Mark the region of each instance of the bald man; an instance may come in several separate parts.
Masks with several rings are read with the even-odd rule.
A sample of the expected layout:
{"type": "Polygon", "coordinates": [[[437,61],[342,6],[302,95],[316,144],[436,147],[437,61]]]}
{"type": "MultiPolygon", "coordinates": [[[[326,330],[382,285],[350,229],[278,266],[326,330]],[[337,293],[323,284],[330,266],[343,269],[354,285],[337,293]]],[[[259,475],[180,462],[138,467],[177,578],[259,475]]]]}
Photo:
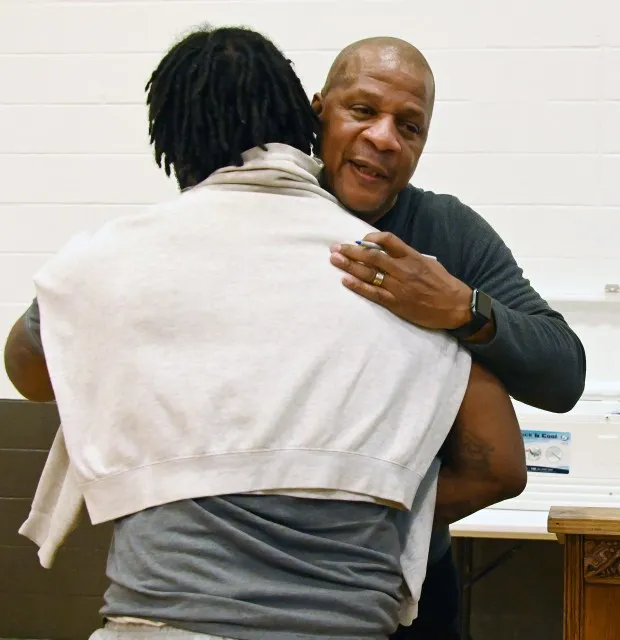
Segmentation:
{"type": "MultiPolygon", "coordinates": [[[[582,395],[587,364],[582,344],[561,315],[550,308],[524,277],[510,250],[488,223],[454,196],[437,194],[409,185],[429,136],[435,96],[435,79],[426,58],[412,45],[396,38],[381,37],[354,42],[337,55],[322,90],[314,96],[313,105],[322,122],[321,156],[324,163],[324,183],[348,209],[380,230],[366,238],[385,247],[387,254],[348,244],[333,245],[330,262],[343,270],[343,285],[416,325],[449,331],[470,349],[475,359],[498,376],[514,399],[553,412],[568,412],[582,395]]],[[[458,589],[451,553],[448,527],[444,526],[435,533],[417,621],[408,629],[401,629],[396,637],[420,640],[460,638],[457,628],[458,589]]],[[[490,452],[462,443],[463,451],[480,470],[486,469],[490,452]]],[[[450,521],[461,519],[457,508],[452,510],[450,521]]]]}

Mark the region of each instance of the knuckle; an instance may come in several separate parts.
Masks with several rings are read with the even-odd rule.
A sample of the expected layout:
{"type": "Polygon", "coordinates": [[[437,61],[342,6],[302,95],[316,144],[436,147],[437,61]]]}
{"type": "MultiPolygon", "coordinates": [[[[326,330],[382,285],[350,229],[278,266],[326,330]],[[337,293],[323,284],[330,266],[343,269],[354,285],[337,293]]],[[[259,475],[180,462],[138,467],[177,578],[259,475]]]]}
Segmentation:
{"type": "Polygon", "coordinates": [[[417,279],[421,273],[421,269],[419,264],[415,261],[412,261],[402,266],[403,276],[407,279],[417,279]]]}
{"type": "Polygon", "coordinates": [[[375,301],[375,291],[373,286],[367,283],[363,283],[360,287],[360,291],[362,292],[365,297],[372,301],[375,301]]]}
{"type": "Polygon", "coordinates": [[[383,255],[383,254],[384,253],[377,249],[371,248],[372,249],[368,249],[368,256],[373,263],[375,263],[379,261],[383,255]]]}
{"type": "Polygon", "coordinates": [[[357,262],[351,262],[347,270],[351,274],[357,278],[361,280],[365,280],[367,273],[367,268],[363,265],[357,262]]]}
{"type": "Polygon", "coordinates": [[[373,268],[365,267],[364,270],[362,279],[370,283],[375,279],[377,272],[377,270],[373,268]]]}

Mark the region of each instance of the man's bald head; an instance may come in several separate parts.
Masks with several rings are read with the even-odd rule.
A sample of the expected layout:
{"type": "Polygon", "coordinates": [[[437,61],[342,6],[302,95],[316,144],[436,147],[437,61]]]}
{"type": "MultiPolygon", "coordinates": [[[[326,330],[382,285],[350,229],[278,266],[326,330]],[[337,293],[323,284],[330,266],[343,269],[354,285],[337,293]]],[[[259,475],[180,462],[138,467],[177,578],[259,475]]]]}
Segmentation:
{"type": "Polygon", "coordinates": [[[324,183],[344,206],[372,224],[391,208],[402,190],[406,188],[415,170],[426,143],[433,112],[435,88],[433,75],[428,63],[420,51],[408,42],[393,37],[377,37],[358,41],[348,46],[336,57],[322,90],[314,95],[312,104],[321,121],[320,155],[324,166],[324,183]]]}
{"type": "Polygon", "coordinates": [[[434,98],[434,77],[429,64],[424,56],[415,46],[399,38],[379,36],[360,40],[349,45],[340,52],[334,61],[329,71],[321,95],[326,95],[333,87],[352,83],[357,79],[365,66],[365,62],[374,58],[379,58],[392,66],[405,67],[428,74],[432,84],[432,93],[434,98]]]}

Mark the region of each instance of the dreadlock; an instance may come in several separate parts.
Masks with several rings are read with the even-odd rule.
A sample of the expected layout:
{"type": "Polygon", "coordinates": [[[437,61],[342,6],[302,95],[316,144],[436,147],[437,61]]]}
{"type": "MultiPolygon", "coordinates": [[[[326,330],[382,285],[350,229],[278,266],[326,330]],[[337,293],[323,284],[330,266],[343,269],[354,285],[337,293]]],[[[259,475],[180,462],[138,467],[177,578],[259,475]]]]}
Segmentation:
{"type": "Polygon", "coordinates": [[[218,169],[233,164],[242,165],[242,152],[257,146],[264,148],[267,143],[276,142],[287,144],[309,154],[315,146],[319,123],[300,81],[288,60],[272,42],[254,31],[243,28],[207,28],[193,32],[175,45],[160,62],[146,85],[150,141],[154,148],[156,162],[170,176],[172,166],[181,189],[198,183],[218,169]]]}

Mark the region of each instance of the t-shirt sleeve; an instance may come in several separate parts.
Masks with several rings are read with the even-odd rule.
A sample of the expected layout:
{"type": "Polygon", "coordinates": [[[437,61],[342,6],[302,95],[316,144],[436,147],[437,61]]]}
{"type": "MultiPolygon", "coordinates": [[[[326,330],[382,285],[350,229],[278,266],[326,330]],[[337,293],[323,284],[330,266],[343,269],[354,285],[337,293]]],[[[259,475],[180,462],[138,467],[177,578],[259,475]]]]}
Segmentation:
{"type": "Polygon", "coordinates": [[[41,354],[44,352],[41,338],[40,327],[40,315],[38,302],[36,298],[35,298],[30,306],[25,313],[24,320],[25,329],[33,347],[41,354]]]}

